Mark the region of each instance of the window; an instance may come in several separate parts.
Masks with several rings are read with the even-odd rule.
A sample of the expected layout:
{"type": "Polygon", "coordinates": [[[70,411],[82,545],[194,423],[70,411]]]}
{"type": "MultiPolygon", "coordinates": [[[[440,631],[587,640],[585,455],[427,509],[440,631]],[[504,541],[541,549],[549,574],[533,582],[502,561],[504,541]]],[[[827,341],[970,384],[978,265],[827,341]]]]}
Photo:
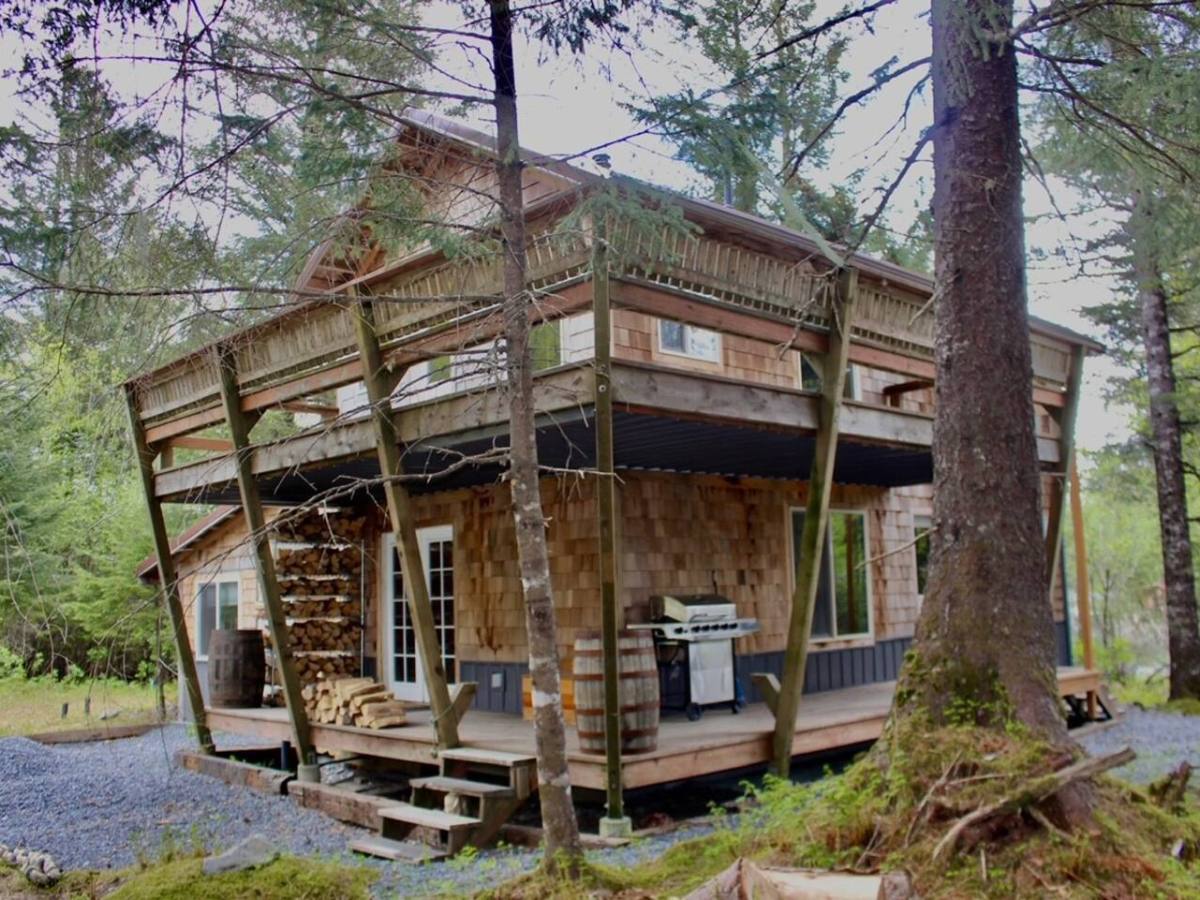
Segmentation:
{"type": "MultiPolygon", "coordinates": [[[[860,511],[831,511],[825,541],[811,634],[812,638],[839,638],[869,635],[871,631],[868,550],[865,513],[860,511]]],[[[800,543],[805,517],[805,510],[792,510],[793,559],[798,568],[801,556],[800,543]]]]}
{"type": "Polygon", "coordinates": [[[930,530],[932,526],[932,519],[927,516],[914,516],[914,542],[917,594],[923,597],[926,591],[928,567],[930,554],[930,530]]]}
{"type": "Polygon", "coordinates": [[[208,655],[211,633],[214,629],[236,629],[238,625],[238,583],[234,581],[207,582],[199,588],[197,595],[197,655],[205,659],[208,655]]]}
{"type": "MultiPolygon", "coordinates": [[[[824,359],[820,356],[807,353],[800,353],[800,389],[819,393],[822,389],[824,364],[824,359]]],[[[856,400],[860,399],[858,366],[852,364],[848,364],[843,395],[847,399],[856,400]]]]}
{"type": "Polygon", "coordinates": [[[659,349],[666,353],[686,356],[706,361],[719,363],[721,359],[721,348],[720,333],[671,320],[659,320],[659,349]]]}
{"type": "Polygon", "coordinates": [[[557,366],[562,363],[562,346],[560,320],[540,324],[533,327],[530,333],[530,346],[532,362],[534,371],[539,371],[557,366]]]}

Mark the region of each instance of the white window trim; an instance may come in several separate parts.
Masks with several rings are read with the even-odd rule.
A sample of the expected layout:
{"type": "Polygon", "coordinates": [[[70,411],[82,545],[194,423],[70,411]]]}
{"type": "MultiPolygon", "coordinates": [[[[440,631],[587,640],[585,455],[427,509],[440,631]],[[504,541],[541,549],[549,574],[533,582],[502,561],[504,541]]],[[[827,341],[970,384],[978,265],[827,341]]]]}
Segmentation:
{"type": "Polygon", "coordinates": [[[723,361],[723,337],[722,333],[713,329],[704,328],[679,320],[658,318],[656,322],[656,346],[659,353],[701,362],[713,365],[721,365],[723,361]],[[680,325],[684,328],[684,342],[686,347],[688,329],[697,329],[715,334],[716,339],[715,358],[667,348],[663,345],[662,334],[662,327],[665,322],[673,322],[680,325]]]}
{"type": "Polygon", "coordinates": [[[220,585],[225,584],[234,584],[236,588],[236,607],[240,625],[241,600],[241,578],[236,575],[223,574],[198,582],[195,587],[193,602],[194,608],[196,661],[208,661],[209,657],[207,653],[200,654],[202,621],[202,615],[200,593],[203,588],[209,585],[214,587],[215,595],[214,599],[218,610],[220,602],[220,585]]]}
{"type": "MultiPolygon", "coordinates": [[[[857,363],[849,363],[847,369],[847,384],[850,390],[849,395],[842,398],[857,402],[862,402],[861,374],[860,367],[857,363]]],[[[798,388],[805,390],[804,385],[803,368],[806,355],[804,351],[796,351],[796,383],[798,388]]],[[[824,359],[817,354],[808,353],[807,357],[810,363],[824,379],[824,359]]]]}
{"type": "MultiPolygon", "coordinates": [[[[850,634],[839,634],[823,636],[809,636],[809,643],[820,645],[833,644],[843,642],[875,642],[875,614],[873,598],[872,573],[873,564],[869,563],[864,567],[867,608],[867,631],[850,634]]],[[[788,582],[794,598],[797,563],[793,536],[794,524],[794,513],[799,512],[807,514],[806,506],[790,506],[787,513],[788,557],[790,565],[788,582]]],[[[860,507],[830,506],[829,513],[848,513],[860,515],[863,519],[865,552],[867,561],[872,558],[868,510],[860,507]]],[[[836,629],[836,609],[830,611],[832,624],[836,629]]]]}

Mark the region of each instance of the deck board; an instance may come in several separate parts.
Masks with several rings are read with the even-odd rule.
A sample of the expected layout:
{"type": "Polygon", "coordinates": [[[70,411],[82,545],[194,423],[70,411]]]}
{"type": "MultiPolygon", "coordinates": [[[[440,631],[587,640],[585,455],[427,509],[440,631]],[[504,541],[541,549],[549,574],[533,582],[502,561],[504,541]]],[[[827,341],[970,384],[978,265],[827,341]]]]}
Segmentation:
{"type": "MultiPolygon", "coordinates": [[[[736,715],[721,709],[710,709],[697,723],[680,714],[666,716],[661,720],[657,750],[651,753],[624,756],[624,782],[627,790],[763,764],[770,760],[773,719],[765,704],[752,704],[736,715]]],[[[895,688],[895,681],[804,695],[793,742],[793,754],[800,755],[840,749],[876,739],[882,730],[895,688]]],[[[436,740],[427,709],[409,713],[410,724],[394,729],[373,730],[348,726],[312,725],[314,742],[323,751],[339,750],[434,765],[436,740]]],[[[511,715],[471,710],[459,725],[463,745],[520,754],[534,753],[533,723],[511,715]]],[[[286,710],[279,708],[209,710],[209,725],[216,730],[276,740],[287,740],[291,733],[286,710]]],[[[605,787],[603,755],[581,753],[574,728],[568,728],[568,760],[573,786],[601,790],[605,787]]],[[[1099,687],[1099,674],[1077,667],[1062,667],[1057,672],[1063,693],[1079,694],[1099,687]]]]}

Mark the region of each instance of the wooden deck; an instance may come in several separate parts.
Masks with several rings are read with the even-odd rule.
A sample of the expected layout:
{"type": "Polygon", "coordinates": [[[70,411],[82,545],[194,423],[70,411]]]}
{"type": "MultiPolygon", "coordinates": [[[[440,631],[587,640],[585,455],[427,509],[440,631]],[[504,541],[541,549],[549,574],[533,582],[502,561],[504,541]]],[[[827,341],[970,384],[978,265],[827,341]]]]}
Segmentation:
{"type": "MultiPolygon", "coordinates": [[[[697,722],[690,722],[680,713],[662,719],[656,752],[624,757],[624,783],[627,790],[673,782],[715,773],[766,764],[770,758],[773,720],[764,704],[751,704],[738,715],[712,708],[697,722]]],[[[895,687],[894,681],[804,696],[793,741],[794,756],[839,749],[874,740],[880,735],[895,687]]],[[[318,748],[435,765],[434,752],[436,741],[427,710],[411,713],[411,725],[379,731],[347,726],[313,724],[313,738],[318,748]]],[[[459,729],[464,745],[529,754],[534,753],[533,723],[510,715],[472,711],[464,719],[459,729]]],[[[209,709],[209,725],[215,730],[281,741],[290,739],[290,726],[284,708],[209,709]]],[[[604,756],[580,752],[574,729],[568,729],[569,766],[573,786],[604,790],[604,756]]],[[[1100,686],[1099,673],[1071,666],[1057,671],[1062,694],[1081,695],[1100,686]]]]}

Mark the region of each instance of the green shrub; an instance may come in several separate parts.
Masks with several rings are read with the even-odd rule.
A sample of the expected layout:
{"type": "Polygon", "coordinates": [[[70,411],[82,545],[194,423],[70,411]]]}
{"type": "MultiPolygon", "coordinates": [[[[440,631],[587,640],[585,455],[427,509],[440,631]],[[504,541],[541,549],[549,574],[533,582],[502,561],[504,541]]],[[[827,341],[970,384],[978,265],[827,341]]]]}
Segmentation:
{"type": "Polygon", "coordinates": [[[4,646],[0,644],[0,680],[15,678],[23,678],[25,673],[22,659],[15,653],[4,646]]]}

